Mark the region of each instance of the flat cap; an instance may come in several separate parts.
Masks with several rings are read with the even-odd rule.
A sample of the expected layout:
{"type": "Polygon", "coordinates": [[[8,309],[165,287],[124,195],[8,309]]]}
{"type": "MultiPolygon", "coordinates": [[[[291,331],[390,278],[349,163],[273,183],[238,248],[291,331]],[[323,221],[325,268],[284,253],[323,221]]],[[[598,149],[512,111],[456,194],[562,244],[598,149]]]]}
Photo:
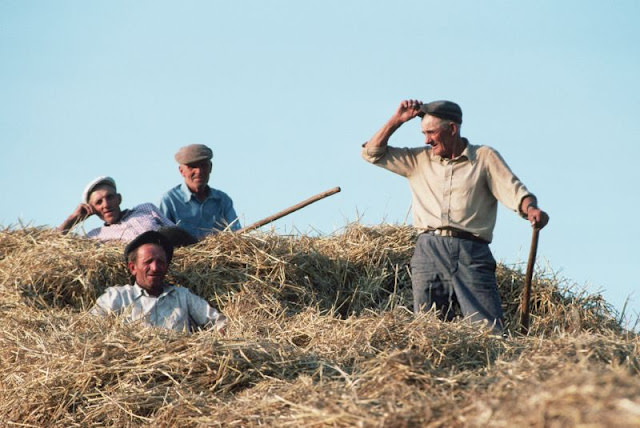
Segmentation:
{"type": "Polygon", "coordinates": [[[169,240],[160,232],[151,230],[152,231],[147,231],[139,235],[127,244],[124,251],[125,262],[128,262],[129,254],[144,244],[156,244],[161,246],[165,251],[167,258],[167,263],[170,263],[173,255],[173,246],[169,240]]]}
{"type": "Polygon", "coordinates": [[[90,196],[94,189],[100,185],[108,185],[112,187],[116,190],[116,184],[114,179],[108,176],[100,176],[91,181],[85,188],[83,192],[82,199],[85,203],[89,203],[90,196]]]}
{"type": "Polygon", "coordinates": [[[192,163],[197,162],[203,160],[208,160],[212,159],[213,155],[212,150],[205,145],[199,144],[192,144],[183,147],[179,149],[175,155],[175,159],[178,163],[183,165],[192,163]]]}
{"type": "Polygon", "coordinates": [[[443,119],[450,120],[461,125],[462,121],[462,111],[459,105],[453,102],[444,100],[440,100],[424,104],[421,105],[420,109],[423,113],[443,119]]]}

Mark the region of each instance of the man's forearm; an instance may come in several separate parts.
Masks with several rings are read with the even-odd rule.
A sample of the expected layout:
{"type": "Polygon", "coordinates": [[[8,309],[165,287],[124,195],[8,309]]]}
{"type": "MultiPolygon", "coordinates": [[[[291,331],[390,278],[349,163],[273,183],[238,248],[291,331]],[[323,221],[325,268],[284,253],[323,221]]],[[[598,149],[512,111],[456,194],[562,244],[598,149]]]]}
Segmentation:
{"type": "Polygon", "coordinates": [[[64,234],[68,233],[78,222],[78,218],[72,215],[72,216],[68,217],[59,227],[58,225],[58,230],[64,234]]]}
{"type": "Polygon", "coordinates": [[[403,123],[403,122],[394,116],[386,122],[384,126],[376,132],[373,136],[364,146],[371,147],[384,147],[387,145],[388,141],[391,136],[403,123]]]}

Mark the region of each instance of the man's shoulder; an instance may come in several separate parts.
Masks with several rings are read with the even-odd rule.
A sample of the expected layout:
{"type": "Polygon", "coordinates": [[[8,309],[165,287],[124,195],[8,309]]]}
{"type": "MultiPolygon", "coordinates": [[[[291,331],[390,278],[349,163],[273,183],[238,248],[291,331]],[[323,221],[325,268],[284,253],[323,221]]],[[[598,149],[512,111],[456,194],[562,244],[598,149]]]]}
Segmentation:
{"type": "MultiPolygon", "coordinates": [[[[126,296],[134,297],[142,293],[140,291],[135,285],[126,284],[128,285],[117,285],[111,286],[106,288],[103,293],[99,300],[106,300],[111,301],[126,296]]],[[[127,300],[125,297],[125,301],[127,300]]]]}
{"type": "Polygon", "coordinates": [[[169,284],[165,284],[165,292],[168,294],[172,294],[181,298],[189,298],[197,295],[193,291],[186,287],[179,285],[169,284]]]}
{"type": "Polygon", "coordinates": [[[471,144],[467,138],[462,139],[466,142],[466,146],[465,151],[472,157],[476,157],[485,156],[497,152],[494,148],[490,146],[481,144],[471,144]]]}
{"type": "Polygon", "coordinates": [[[92,229],[88,232],[87,232],[86,236],[90,238],[95,238],[99,236],[103,228],[103,226],[92,229]]]}
{"type": "Polygon", "coordinates": [[[180,195],[184,193],[182,190],[182,184],[179,184],[175,186],[166,191],[163,195],[163,198],[167,196],[178,195],[180,195]]]}
{"type": "Polygon", "coordinates": [[[231,200],[230,196],[228,194],[221,190],[210,187],[210,196],[217,199],[231,200]]]}
{"type": "Polygon", "coordinates": [[[148,214],[154,212],[159,212],[158,208],[155,204],[151,203],[144,203],[136,206],[131,209],[132,212],[139,213],[143,213],[148,214]]]}
{"type": "Polygon", "coordinates": [[[469,142],[469,148],[474,150],[477,152],[495,152],[496,150],[492,147],[488,145],[480,145],[470,144],[469,142]]]}
{"type": "Polygon", "coordinates": [[[123,285],[116,285],[108,287],[105,291],[106,292],[118,293],[135,291],[136,289],[135,285],[127,284],[123,285]]]}
{"type": "Polygon", "coordinates": [[[494,148],[490,146],[486,145],[475,145],[469,144],[469,149],[473,151],[476,157],[480,159],[485,158],[493,158],[500,155],[498,151],[494,148]]]}
{"type": "Polygon", "coordinates": [[[182,184],[179,184],[167,190],[162,196],[161,199],[161,203],[166,203],[170,201],[183,201],[187,198],[182,187],[182,184]]]}

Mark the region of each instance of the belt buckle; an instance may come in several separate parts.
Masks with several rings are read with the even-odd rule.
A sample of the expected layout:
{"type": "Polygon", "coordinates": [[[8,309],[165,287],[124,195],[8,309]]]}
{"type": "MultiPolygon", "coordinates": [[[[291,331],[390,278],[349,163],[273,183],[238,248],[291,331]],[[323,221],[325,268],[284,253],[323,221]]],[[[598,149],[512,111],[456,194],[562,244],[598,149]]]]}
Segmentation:
{"type": "Polygon", "coordinates": [[[442,237],[448,237],[452,236],[451,231],[447,229],[435,229],[435,235],[442,237]]]}

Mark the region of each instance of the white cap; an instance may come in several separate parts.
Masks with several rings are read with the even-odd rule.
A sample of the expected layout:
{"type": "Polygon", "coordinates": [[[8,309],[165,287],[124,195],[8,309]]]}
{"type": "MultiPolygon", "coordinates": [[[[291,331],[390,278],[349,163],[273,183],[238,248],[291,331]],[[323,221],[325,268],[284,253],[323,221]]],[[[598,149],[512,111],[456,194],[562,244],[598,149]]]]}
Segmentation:
{"type": "Polygon", "coordinates": [[[110,186],[116,189],[116,184],[114,179],[108,176],[100,176],[89,183],[85,188],[83,192],[82,199],[85,203],[89,203],[89,199],[92,192],[97,186],[105,184],[110,186]]]}

